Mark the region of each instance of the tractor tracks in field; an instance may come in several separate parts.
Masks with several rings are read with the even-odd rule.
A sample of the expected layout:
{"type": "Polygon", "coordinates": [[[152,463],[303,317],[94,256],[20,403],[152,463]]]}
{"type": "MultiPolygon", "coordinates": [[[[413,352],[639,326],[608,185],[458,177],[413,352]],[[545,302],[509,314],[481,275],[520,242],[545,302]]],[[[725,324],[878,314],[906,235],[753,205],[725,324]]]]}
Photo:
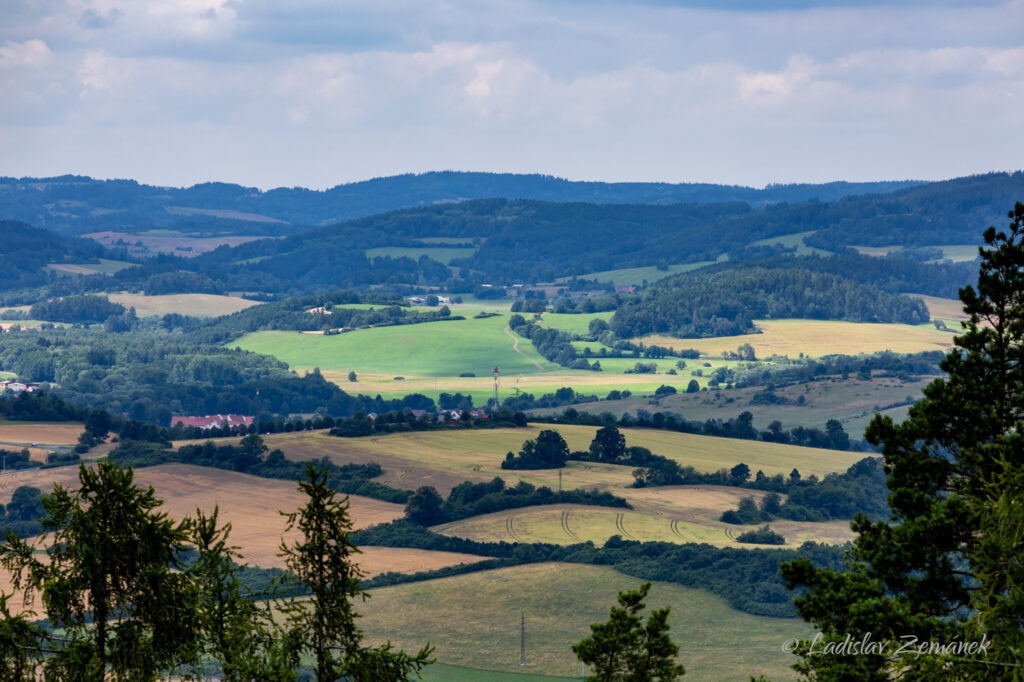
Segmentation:
{"type": "Polygon", "coordinates": [[[672,533],[680,539],[685,541],[686,539],[682,534],[679,528],[679,520],[672,520],[670,523],[670,528],[672,533]]]}
{"type": "Polygon", "coordinates": [[[513,350],[522,356],[534,365],[539,371],[544,371],[544,369],[541,365],[521,351],[518,346],[519,342],[515,335],[511,332],[510,327],[506,326],[504,329],[505,334],[509,336],[513,341],[513,350]]]}
{"type": "Polygon", "coordinates": [[[509,535],[516,541],[521,543],[524,542],[523,538],[518,535],[514,529],[513,518],[511,515],[506,518],[506,530],[509,535]]]}
{"type": "Polygon", "coordinates": [[[561,513],[561,522],[562,530],[571,538],[581,543],[584,541],[580,537],[573,532],[569,526],[569,511],[564,509],[561,513]]]}
{"type": "Polygon", "coordinates": [[[615,523],[617,529],[624,538],[631,539],[636,539],[633,535],[626,530],[624,526],[624,513],[617,513],[615,523]]]}

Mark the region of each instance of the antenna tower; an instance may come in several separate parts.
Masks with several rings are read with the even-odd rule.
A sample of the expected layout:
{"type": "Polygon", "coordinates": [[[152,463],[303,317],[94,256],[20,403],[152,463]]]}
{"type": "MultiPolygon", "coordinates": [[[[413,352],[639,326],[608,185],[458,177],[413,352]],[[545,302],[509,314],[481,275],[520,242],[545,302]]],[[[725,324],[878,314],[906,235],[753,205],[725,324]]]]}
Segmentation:
{"type": "Polygon", "coordinates": [[[499,367],[495,366],[493,370],[494,380],[494,409],[496,412],[499,408],[500,403],[499,402],[498,392],[499,386],[499,367]]]}

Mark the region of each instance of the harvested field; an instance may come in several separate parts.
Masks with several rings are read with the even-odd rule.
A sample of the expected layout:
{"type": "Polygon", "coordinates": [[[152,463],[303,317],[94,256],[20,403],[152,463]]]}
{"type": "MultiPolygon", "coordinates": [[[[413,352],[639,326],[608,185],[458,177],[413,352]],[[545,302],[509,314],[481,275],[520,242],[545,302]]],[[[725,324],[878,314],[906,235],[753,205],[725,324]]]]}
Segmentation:
{"type": "MultiPolygon", "coordinates": [[[[960,300],[943,298],[913,293],[908,293],[904,295],[921,299],[927,307],[931,317],[935,319],[959,321],[967,320],[969,316],[963,312],[963,304],[960,300]]],[[[959,331],[959,325],[955,328],[959,331]]]]}
{"type": "Polygon", "coordinates": [[[0,441],[26,444],[37,443],[47,445],[71,445],[76,444],[79,436],[84,430],[83,424],[78,422],[52,423],[18,422],[0,421],[0,441]]]}
{"type": "Polygon", "coordinates": [[[257,301],[252,301],[238,297],[209,294],[176,294],[149,296],[139,294],[122,293],[108,295],[109,300],[129,308],[134,307],[139,317],[158,316],[174,313],[196,317],[214,317],[231,314],[261,304],[257,301]]]}
{"type": "Polygon", "coordinates": [[[647,336],[637,340],[649,345],[658,345],[675,349],[694,348],[709,356],[720,356],[723,351],[735,351],[738,345],[750,343],[759,358],[775,355],[822,357],[831,354],[857,354],[888,350],[901,353],[909,353],[930,350],[946,351],[952,347],[952,336],[929,325],[914,326],[908,325],[789,319],[785,320],[754,320],[755,325],[762,333],[749,335],[695,339],[681,339],[658,335],[647,336]]]}
{"type": "Polygon", "coordinates": [[[123,233],[110,230],[80,235],[84,238],[92,239],[108,247],[116,247],[118,241],[128,244],[128,250],[131,255],[153,252],[160,253],[173,253],[178,256],[193,257],[215,249],[223,245],[233,246],[268,237],[258,235],[252,236],[236,235],[213,237],[190,237],[183,235],[164,234],[160,235],[123,233]],[[140,242],[142,246],[136,246],[140,242]]]}

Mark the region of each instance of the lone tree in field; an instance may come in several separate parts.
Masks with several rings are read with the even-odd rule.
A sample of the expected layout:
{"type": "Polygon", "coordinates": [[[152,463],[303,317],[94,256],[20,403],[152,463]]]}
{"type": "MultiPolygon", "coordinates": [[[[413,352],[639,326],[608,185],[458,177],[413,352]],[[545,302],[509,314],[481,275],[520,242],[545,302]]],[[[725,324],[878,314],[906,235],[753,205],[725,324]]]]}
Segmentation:
{"type": "Polygon", "coordinates": [[[350,541],[351,523],[348,498],[341,499],[327,484],[328,472],[308,462],[298,486],[308,498],[306,505],[297,512],[286,514],[288,530],[299,529],[303,537],[292,544],[281,543],[280,550],[287,566],[310,595],[308,600],[286,604],[284,608],[294,637],[303,642],[303,648],[315,661],[317,680],[324,682],[343,678],[359,682],[403,682],[430,662],[431,647],[427,644],[414,656],[391,650],[390,643],[376,648],[362,646],[362,634],[355,624],[357,614],[352,602],[357,598],[365,600],[369,595],[358,586],[362,573],[353,560],[359,549],[350,541]]]}
{"type": "Polygon", "coordinates": [[[588,682],[671,682],[685,674],[685,668],[674,661],[680,650],[668,635],[668,607],[652,611],[645,624],[639,614],[645,607],[644,601],[651,587],[650,582],[642,584],[639,590],[618,593],[618,606],[612,606],[609,621],[591,625],[592,635],[572,646],[572,650],[582,662],[592,666],[594,673],[587,678],[588,682]]]}
{"type": "Polygon", "coordinates": [[[1024,679],[1024,397],[1024,204],[1015,204],[1008,231],[986,230],[977,286],[959,291],[969,320],[941,366],[948,376],[932,382],[901,425],[878,415],[867,429],[866,438],[883,449],[890,493],[891,523],[858,516],[852,526],[857,533],[846,572],[817,568],[802,559],[782,566],[787,585],[805,589],[796,602],[799,614],[816,625],[827,641],[858,640],[870,632],[874,641],[912,637],[919,642],[975,644],[928,655],[881,656],[812,655],[805,641],[797,669],[816,680],[942,679],[1024,679]]]}
{"type": "Polygon", "coordinates": [[[589,447],[590,454],[596,457],[603,461],[609,462],[613,462],[625,456],[625,438],[615,426],[605,426],[598,430],[589,447]]]}
{"type": "MultiPolygon", "coordinates": [[[[27,598],[39,591],[50,624],[66,632],[58,647],[52,637],[35,631],[37,650],[44,650],[46,678],[74,680],[155,680],[167,669],[188,660],[197,637],[194,591],[177,558],[186,547],[188,522],[174,523],[156,509],[162,504],[154,495],[152,488],[143,489],[133,484],[133,471],[102,462],[97,467],[79,467],[80,488],[72,492],[58,485],[43,500],[45,515],[42,527],[53,535],[44,551],[46,562],[29,542],[9,533],[0,547],[0,564],[13,573],[15,590],[25,590],[27,598]]],[[[23,622],[4,612],[0,637],[23,642],[34,635],[23,622]]]]}

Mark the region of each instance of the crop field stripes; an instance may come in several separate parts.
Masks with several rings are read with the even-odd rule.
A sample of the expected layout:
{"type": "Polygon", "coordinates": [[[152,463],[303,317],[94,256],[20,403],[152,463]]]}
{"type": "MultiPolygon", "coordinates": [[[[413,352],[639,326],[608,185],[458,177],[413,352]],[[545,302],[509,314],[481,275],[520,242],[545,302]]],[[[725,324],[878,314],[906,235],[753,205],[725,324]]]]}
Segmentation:
{"type": "Polygon", "coordinates": [[[735,533],[734,529],[730,528],[726,528],[724,531],[726,536],[731,540],[735,540],[735,533]]]}
{"type": "Polygon", "coordinates": [[[515,532],[513,522],[513,517],[509,515],[506,519],[506,530],[509,535],[516,541],[521,543],[525,541],[515,532]]]}
{"type": "Polygon", "coordinates": [[[570,528],[568,523],[569,517],[569,511],[564,509],[561,513],[561,525],[564,532],[571,538],[579,542],[583,542],[583,540],[573,532],[570,528]]]}
{"type": "Polygon", "coordinates": [[[615,522],[617,530],[619,530],[622,536],[629,539],[637,539],[625,529],[624,524],[624,513],[617,513],[615,522]]]}

